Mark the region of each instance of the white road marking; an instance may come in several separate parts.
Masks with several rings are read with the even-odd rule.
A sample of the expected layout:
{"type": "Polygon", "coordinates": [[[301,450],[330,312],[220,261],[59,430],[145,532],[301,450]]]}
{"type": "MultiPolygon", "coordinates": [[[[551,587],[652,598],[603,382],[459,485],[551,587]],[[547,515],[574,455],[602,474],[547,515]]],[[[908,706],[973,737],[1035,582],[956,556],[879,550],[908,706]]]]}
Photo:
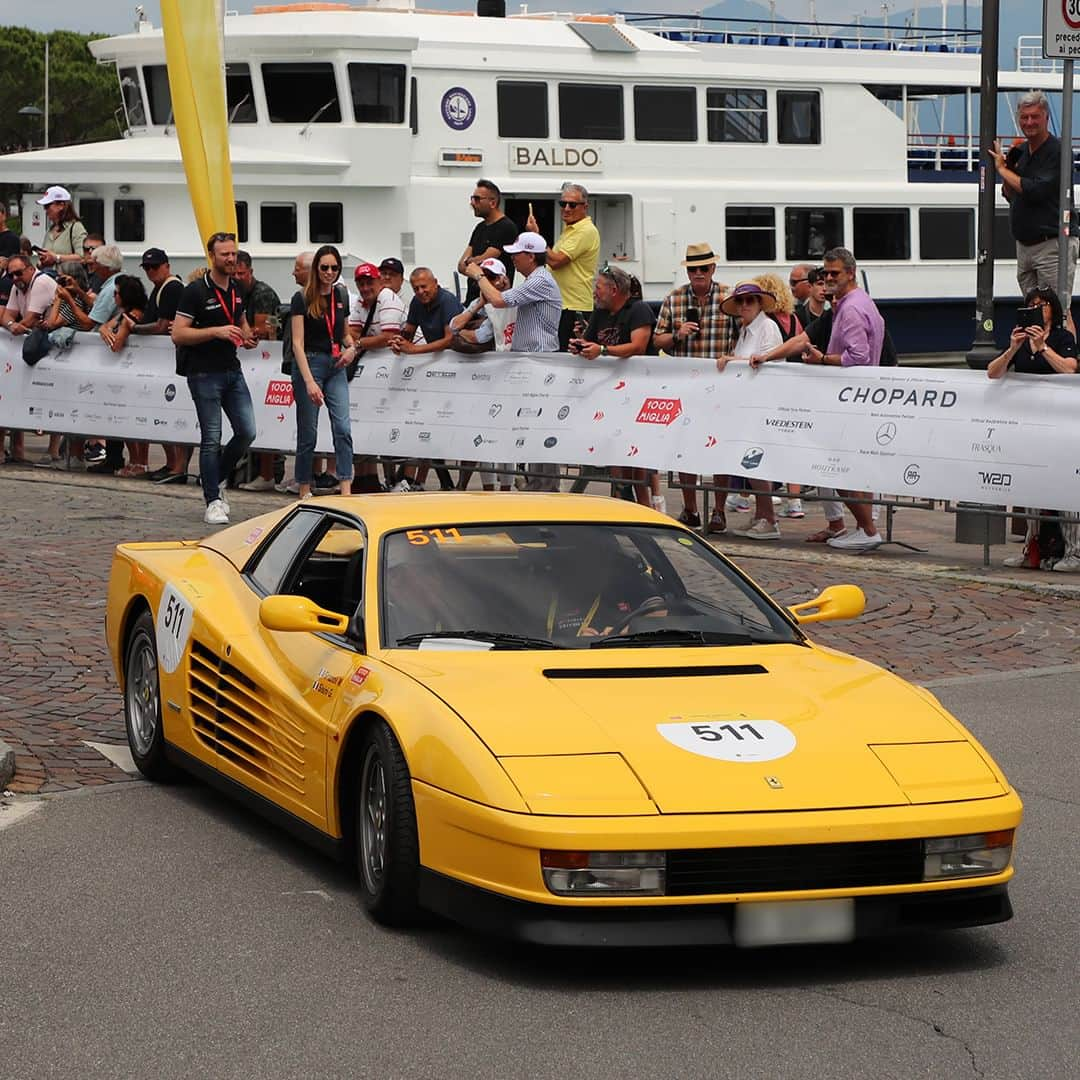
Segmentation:
{"type": "Polygon", "coordinates": [[[6,797],[0,800],[0,831],[33,814],[41,807],[42,800],[38,798],[14,798],[6,797]]]}
{"type": "Polygon", "coordinates": [[[134,762],[127,744],[109,744],[83,740],[85,745],[100,753],[120,769],[131,775],[138,775],[138,770],[134,762]]]}
{"type": "Polygon", "coordinates": [[[281,895],[286,896],[303,896],[312,895],[317,896],[329,903],[333,903],[333,898],[323,890],[319,889],[310,889],[308,890],[291,890],[283,892],[281,895]]]}

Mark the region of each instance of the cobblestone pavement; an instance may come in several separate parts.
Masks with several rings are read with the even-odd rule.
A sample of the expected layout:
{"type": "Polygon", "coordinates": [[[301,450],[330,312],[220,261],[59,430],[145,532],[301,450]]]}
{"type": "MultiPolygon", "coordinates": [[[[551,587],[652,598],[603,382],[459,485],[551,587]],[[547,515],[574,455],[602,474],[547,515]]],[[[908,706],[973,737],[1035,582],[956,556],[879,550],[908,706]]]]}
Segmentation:
{"type": "MultiPolygon", "coordinates": [[[[103,631],[105,589],[113,546],[120,541],[197,537],[204,533],[200,493],[194,488],[154,488],[146,482],[93,478],[0,466],[0,533],[4,540],[0,578],[4,625],[0,637],[0,737],[16,751],[15,791],[36,794],[130,779],[84,742],[124,743],[121,701],[106,653],[103,631]]],[[[801,537],[819,525],[813,512],[802,522],[784,522],[784,541],[766,545],[722,538],[718,544],[783,604],[807,599],[826,584],[857,582],[867,594],[867,612],[858,622],[811,627],[815,640],[884,664],[913,680],[1080,663],[1080,646],[1074,629],[1080,622],[1080,584],[1072,576],[983,569],[980,549],[951,544],[951,516],[904,510],[897,520],[897,535],[930,550],[918,555],[890,546],[870,556],[843,556],[801,543],[801,537]]],[[[279,496],[230,493],[235,521],[281,504],[279,496]]],[[[997,563],[1005,548],[994,548],[997,563]]]]}

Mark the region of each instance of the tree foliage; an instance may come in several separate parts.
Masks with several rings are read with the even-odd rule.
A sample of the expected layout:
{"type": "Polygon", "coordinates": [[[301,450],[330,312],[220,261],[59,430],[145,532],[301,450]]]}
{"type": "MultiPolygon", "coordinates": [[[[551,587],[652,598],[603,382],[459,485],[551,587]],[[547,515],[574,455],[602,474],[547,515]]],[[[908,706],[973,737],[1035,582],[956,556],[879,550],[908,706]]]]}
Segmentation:
{"type": "Polygon", "coordinates": [[[0,153],[42,146],[43,139],[43,117],[21,116],[18,111],[27,106],[45,107],[45,42],[48,37],[50,52],[50,88],[49,121],[51,147],[118,137],[114,113],[121,103],[118,81],[113,65],[100,66],[89,52],[88,42],[106,35],[86,35],[69,31],[37,32],[24,27],[0,26],[0,153]]]}

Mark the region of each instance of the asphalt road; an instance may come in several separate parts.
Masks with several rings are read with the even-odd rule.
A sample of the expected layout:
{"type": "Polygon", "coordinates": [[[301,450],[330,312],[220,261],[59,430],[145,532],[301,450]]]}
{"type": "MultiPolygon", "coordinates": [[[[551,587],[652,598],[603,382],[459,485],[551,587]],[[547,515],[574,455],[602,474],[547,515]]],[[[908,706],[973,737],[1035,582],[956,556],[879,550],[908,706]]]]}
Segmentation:
{"type": "Polygon", "coordinates": [[[1076,836],[1080,829],[1074,766],[1080,671],[1038,677],[1007,675],[948,681],[935,691],[988,745],[1023,795],[1026,807],[1013,892],[1017,918],[999,927],[844,947],[735,952],[714,949],[610,952],[539,951],[510,947],[440,924],[412,933],[390,933],[367,921],[345,872],[197,783],[165,789],[138,782],[77,791],[42,800],[34,812],[0,830],[0,1077],[586,1077],[998,1078],[1075,1076],[1080,1027],[1076,836]]]}

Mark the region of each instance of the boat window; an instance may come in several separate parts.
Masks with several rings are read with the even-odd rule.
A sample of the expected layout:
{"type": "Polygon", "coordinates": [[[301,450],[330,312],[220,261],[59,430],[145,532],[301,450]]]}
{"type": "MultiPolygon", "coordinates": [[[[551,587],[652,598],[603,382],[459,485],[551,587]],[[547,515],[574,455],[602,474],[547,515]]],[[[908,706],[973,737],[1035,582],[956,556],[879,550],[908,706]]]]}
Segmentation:
{"type": "Polygon", "coordinates": [[[335,244],[343,242],[343,207],[342,203],[312,202],[309,206],[309,241],[316,244],[335,244]]]}
{"type": "Polygon", "coordinates": [[[78,209],[79,215],[89,234],[105,235],[105,223],[104,200],[100,198],[80,198],[78,209]]]}
{"type": "Polygon", "coordinates": [[[778,141],[782,144],[817,144],[821,143],[820,96],[819,91],[796,91],[778,90],[776,95],[777,101],[777,119],[778,141]]]}
{"type": "Polygon", "coordinates": [[[173,121],[171,94],[166,65],[145,65],[143,69],[151,122],[156,125],[170,125],[173,121]]]}
{"type": "Polygon", "coordinates": [[[548,101],[548,85],[543,82],[509,81],[497,81],[498,133],[500,137],[535,138],[547,138],[549,134],[548,101]]]}
{"type": "Polygon", "coordinates": [[[910,213],[908,208],[858,208],[853,211],[854,255],[857,260],[906,260],[910,258],[910,213]]]}
{"type": "Polygon", "coordinates": [[[410,86],[409,117],[411,131],[413,135],[418,135],[418,96],[417,81],[415,77],[410,77],[410,86]]]}
{"type": "Polygon", "coordinates": [[[996,208],[994,222],[994,253],[999,258],[1015,258],[1016,245],[1012,235],[1010,220],[1010,212],[1008,208],[996,208]]]}
{"type": "Polygon", "coordinates": [[[140,199],[115,199],[114,204],[114,215],[113,232],[114,240],[118,242],[143,242],[145,238],[145,212],[144,201],[140,199]]]}
{"type": "Polygon", "coordinates": [[[919,212],[920,258],[927,260],[965,260],[974,258],[975,213],[973,208],[921,208],[919,212]]]}
{"type": "Polygon", "coordinates": [[[757,89],[721,88],[711,87],[706,89],[707,138],[711,142],[765,143],[768,138],[767,103],[766,91],[757,89]]]}
{"type": "Polygon", "coordinates": [[[340,123],[341,113],[333,65],[329,63],[266,63],[261,66],[270,121],[274,123],[340,123]]]}
{"type": "Polygon", "coordinates": [[[560,138],[565,139],[624,140],[623,90],[620,85],[581,84],[559,83],[559,108],[560,138]]]}
{"type": "Polygon", "coordinates": [[[405,83],[406,69],[404,65],[384,64],[350,63],[348,69],[354,117],[356,123],[374,123],[403,124],[405,112],[405,83]]]}
{"type": "Polygon", "coordinates": [[[297,239],[297,209],[295,203],[262,203],[260,207],[260,237],[263,243],[295,243],[297,239]]]}
{"type": "Polygon", "coordinates": [[[249,65],[245,63],[231,63],[226,65],[226,91],[228,118],[230,123],[244,124],[258,122],[251,74],[249,65]]]}
{"type": "Polygon", "coordinates": [[[636,86],[634,90],[635,138],[639,141],[695,142],[697,138],[697,108],[696,89],[691,86],[684,87],[636,86]]]}
{"type": "Polygon", "coordinates": [[[129,127],[143,127],[147,124],[137,69],[133,68],[119,69],[119,78],[124,107],[129,127]]]}
{"type": "Polygon", "coordinates": [[[726,210],[726,261],[731,262],[770,262],[776,260],[776,244],[775,211],[774,207],[728,206],[726,210]]]}
{"type": "Polygon", "coordinates": [[[237,226],[237,239],[238,243],[246,243],[248,239],[249,228],[248,205],[247,201],[235,201],[235,207],[237,226]]]}
{"type": "Polygon", "coordinates": [[[811,208],[789,207],[785,209],[785,253],[787,261],[820,260],[826,251],[833,247],[844,246],[843,213],[842,208],[811,208]]]}

